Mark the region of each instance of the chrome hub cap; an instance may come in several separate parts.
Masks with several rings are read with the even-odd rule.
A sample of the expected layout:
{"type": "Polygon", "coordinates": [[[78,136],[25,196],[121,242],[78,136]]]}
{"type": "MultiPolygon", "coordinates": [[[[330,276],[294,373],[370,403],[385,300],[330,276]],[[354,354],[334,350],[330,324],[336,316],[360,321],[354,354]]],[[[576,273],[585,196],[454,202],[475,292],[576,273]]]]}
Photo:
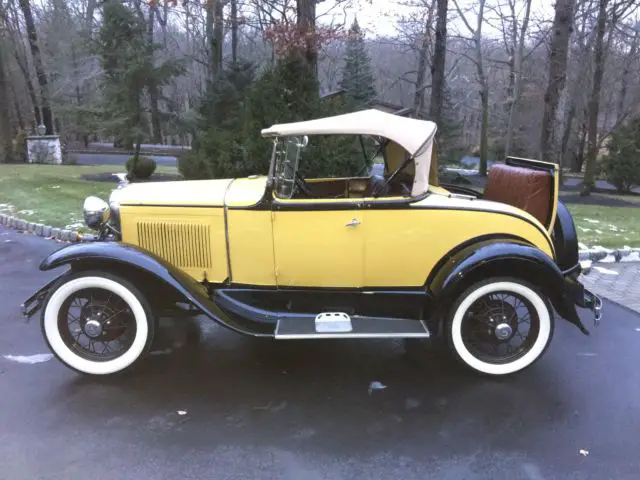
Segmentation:
{"type": "Polygon", "coordinates": [[[495,329],[495,333],[496,337],[500,340],[505,340],[509,338],[512,334],[512,329],[510,325],[506,323],[502,323],[498,325],[497,325],[495,329]]]}
{"type": "Polygon", "coordinates": [[[90,319],[85,323],[84,327],[84,331],[87,336],[91,338],[95,338],[101,335],[103,331],[102,325],[100,321],[94,319],[90,319]]]}

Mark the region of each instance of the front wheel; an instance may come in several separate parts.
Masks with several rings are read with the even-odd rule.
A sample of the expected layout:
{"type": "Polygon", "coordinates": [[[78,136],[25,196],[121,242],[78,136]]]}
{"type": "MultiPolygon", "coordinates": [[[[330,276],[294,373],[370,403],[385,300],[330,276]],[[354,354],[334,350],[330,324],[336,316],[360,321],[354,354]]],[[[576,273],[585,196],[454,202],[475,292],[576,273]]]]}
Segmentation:
{"type": "Polygon", "coordinates": [[[141,293],[128,281],[118,276],[102,272],[79,272],[65,277],[51,292],[45,303],[42,314],[42,328],[45,339],[51,350],[65,365],[79,372],[92,375],[104,375],[113,374],[127,369],[148,350],[153,339],[155,328],[150,306],[141,293]]]}
{"type": "Polygon", "coordinates": [[[448,343],[455,357],[468,367],[480,373],[499,376],[521,371],[532,364],[543,355],[551,340],[554,328],[552,311],[544,297],[532,286],[518,279],[508,278],[498,278],[481,281],[471,286],[459,297],[450,310],[446,323],[448,343]]]}

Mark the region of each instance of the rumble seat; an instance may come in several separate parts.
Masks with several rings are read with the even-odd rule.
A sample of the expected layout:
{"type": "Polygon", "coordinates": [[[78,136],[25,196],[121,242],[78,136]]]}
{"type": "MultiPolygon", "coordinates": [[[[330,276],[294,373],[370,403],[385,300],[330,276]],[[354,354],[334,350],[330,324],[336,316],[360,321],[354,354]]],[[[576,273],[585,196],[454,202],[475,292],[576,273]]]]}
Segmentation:
{"type": "Polygon", "coordinates": [[[502,164],[495,164],[489,171],[484,194],[484,199],[508,204],[528,212],[546,226],[552,207],[552,184],[553,178],[550,172],[502,164]]]}

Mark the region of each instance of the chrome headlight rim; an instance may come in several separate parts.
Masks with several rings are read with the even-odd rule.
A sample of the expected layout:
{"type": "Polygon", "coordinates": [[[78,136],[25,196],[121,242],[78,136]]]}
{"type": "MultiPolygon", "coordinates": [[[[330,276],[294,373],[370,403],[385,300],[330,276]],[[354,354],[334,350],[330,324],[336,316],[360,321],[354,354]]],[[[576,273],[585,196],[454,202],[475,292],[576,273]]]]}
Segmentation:
{"type": "Polygon", "coordinates": [[[99,230],[106,224],[109,219],[111,211],[108,203],[96,196],[90,196],[85,198],[83,206],[83,215],[85,224],[90,228],[95,230],[99,230]]]}

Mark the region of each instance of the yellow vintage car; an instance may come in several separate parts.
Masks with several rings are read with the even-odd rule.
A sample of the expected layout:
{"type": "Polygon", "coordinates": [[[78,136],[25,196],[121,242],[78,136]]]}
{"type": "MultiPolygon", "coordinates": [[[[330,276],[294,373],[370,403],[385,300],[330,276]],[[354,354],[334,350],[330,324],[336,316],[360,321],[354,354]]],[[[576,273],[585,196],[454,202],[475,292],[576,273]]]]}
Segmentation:
{"type": "Polygon", "coordinates": [[[576,307],[591,309],[596,326],[601,318],[601,300],[579,284],[578,236],[570,213],[558,198],[558,165],[513,157],[491,168],[483,194],[459,186],[438,184],[434,123],[370,110],[269,127],[261,135],[273,144],[269,173],[246,178],[164,182],[132,182],[115,189],[108,202],[92,197],[85,199],[84,212],[86,224],[100,233],[93,240],[66,246],[42,260],[40,270],[69,267],[55,280],[24,301],[23,312],[29,318],[40,309],[43,335],[52,352],[67,366],[85,374],[104,375],[126,370],[149,351],[161,315],[201,314],[240,334],[285,340],[308,339],[401,338],[421,346],[421,339],[442,338],[460,364],[483,374],[499,376],[521,371],[541,357],[551,341],[556,313],[587,334],[576,307]],[[350,178],[303,178],[299,170],[310,142],[327,135],[350,135],[372,142],[384,164],[384,174],[350,178]]]}

